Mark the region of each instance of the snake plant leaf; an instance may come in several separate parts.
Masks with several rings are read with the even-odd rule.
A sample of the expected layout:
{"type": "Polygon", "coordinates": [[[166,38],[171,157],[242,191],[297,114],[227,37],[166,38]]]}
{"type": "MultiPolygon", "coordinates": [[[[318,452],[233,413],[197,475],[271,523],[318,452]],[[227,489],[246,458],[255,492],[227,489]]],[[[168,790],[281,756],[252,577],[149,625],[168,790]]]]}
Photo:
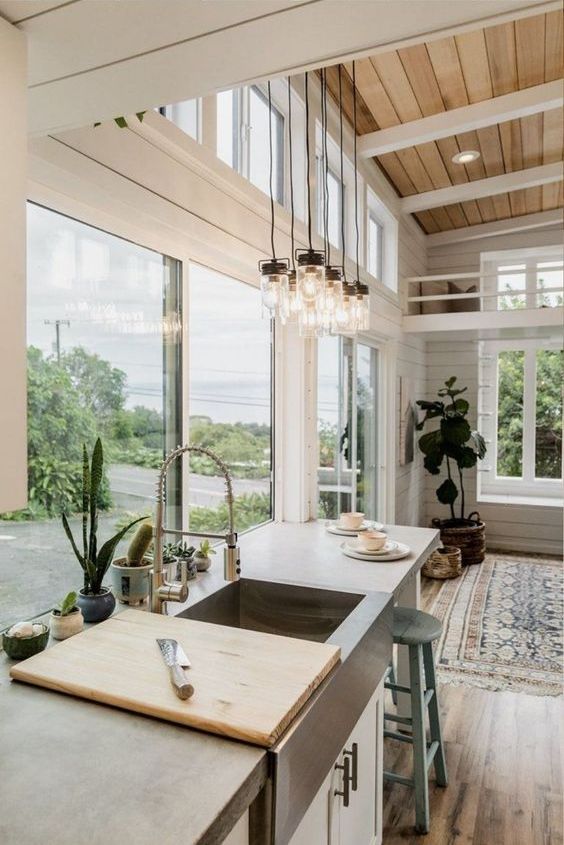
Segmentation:
{"type": "Polygon", "coordinates": [[[102,444],[100,438],[97,438],[92,455],[90,475],[90,535],[88,556],[90,560],[96,560],[97,514],[99,491],[103,476],[103,466],[104,460],[102,444]]]}
{"type": "Polygon", "coordinates": [[[438,500],[443,504],[452,505],[458,496],[458,491],[456,486],[451,479],[445,479],[441,485],[437,488],[436,493],[438,500]]]}
{"type": "Polygon", "coordinates": [[[74,539],[66,514],[62,513],[62,523],[66,534],[71,544],[73,550],[83,570],[85,570],[85,559],[80,553],[74,539]]]}
{"type": "Polygon", "coordinates": [[[83,444],[83,481],[82,504],[82,527],[83,555],[85,559],[88,555],[88,543],[87,524],[90,501],[90,472],[89,461],[86,444],[83,444]]]}
{"type": "Polygon", "coordinates": [[[471,430],[467,421],[462,417],[449,417],[441,419],[440,430],[445,443],[453,445],[461,445],[467,442],[470,438],[471,434],[471,430]]]}

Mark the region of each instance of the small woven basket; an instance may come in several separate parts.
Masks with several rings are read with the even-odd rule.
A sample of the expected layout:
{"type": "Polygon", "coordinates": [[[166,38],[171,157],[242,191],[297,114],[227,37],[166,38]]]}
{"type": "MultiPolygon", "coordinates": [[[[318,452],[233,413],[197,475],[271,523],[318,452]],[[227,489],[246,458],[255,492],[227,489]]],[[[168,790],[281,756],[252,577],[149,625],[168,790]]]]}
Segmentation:
{"type": "Polygon", "coordinates": [[[460,549],[453,546],[445,546],[435,550],[427,560],[422,569],[422,574],[430,578],[439,579],[445,579],[454,578],[460,576],[462,572],[462,558],[460,549]]]}

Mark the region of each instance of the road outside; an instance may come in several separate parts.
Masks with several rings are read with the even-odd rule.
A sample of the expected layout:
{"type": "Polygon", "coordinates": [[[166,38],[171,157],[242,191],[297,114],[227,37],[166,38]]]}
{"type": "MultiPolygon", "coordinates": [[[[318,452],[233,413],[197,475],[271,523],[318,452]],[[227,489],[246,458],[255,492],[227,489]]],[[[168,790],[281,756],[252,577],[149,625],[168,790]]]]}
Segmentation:
{"type": "MultiPolygon", "coordinates": [[[[82,585],[81,569],[73,554],[59,519],[38,522],[16,522],[0,520],[0,630],[17,621],[37,615],[50,609],[72,589],[79,589],[82,585]]],[[[100,515],[99,534],[102,541],[115,533],[115,525],[121,511],[141,512],[153,510],[157,471],[129,465],[117,464],[109,468],[110,484],[116,509],[113,513],[100,515]]],[[[191,475],[190,505],[213,507],[221,503],[225,491],[223,478],[191,475]]],[[[268,480],[235,480],[235,494],[269,492],[268,480]]],[[[76,537],[80,536],[81,518],[72,518],[70,522],[76,537]]],[[[122,553],[127,541],[121,543],[122,553]]]]}

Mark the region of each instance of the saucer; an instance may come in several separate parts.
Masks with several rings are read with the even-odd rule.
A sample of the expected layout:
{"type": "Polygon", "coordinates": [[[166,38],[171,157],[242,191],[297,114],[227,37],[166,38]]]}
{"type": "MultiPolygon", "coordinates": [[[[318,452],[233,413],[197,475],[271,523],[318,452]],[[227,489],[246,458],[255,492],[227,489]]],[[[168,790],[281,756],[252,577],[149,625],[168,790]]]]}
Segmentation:
{"type": "Polygon", "coordinates": [[[407,545],[401,543],[397,543],[397,549],[388,553],[372,555],[366,554],[350,548],[347,543],[343,543],[341,547],[345,556],[366,562],[389,562],[399,560],[409,555],[411,550],[407,545]]]}

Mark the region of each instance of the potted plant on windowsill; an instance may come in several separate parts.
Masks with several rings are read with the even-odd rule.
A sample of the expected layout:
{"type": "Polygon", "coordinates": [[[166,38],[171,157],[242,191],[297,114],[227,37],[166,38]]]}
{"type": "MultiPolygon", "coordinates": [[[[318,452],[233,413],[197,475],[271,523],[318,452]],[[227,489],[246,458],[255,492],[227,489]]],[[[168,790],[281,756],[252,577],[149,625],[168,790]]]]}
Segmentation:
{"type": "Polygon", "coordinates": [[[80,551],[72,533],[66,513],[62,515],[63,526],[75,555],[83,571],[84,579],[84,586],[79,592],[77,601],[86,622],[99,622],[109,617],[115,608],[115,598],[109,589],[102,584],[113,558],[117,545],[131,527],[146,518],[141,517],[128,524],[107,541],[98,549],[97,529],[98,525],[98,498],[103,477],[103,450],[101,440],[97,438],[90,463],[85,444],[83,448],[82,522],[82,552],[80,551]]]}
{"type": "Polygon", "coordinates": [[[192,580],[197,574],[196,564],[194,558],[195,547],[179,541],[179,542],[165,544],[163,548],[163,564],[167,565],[171,567],[170,580],[181,580],[180,564],[185,559],[187,567],[188,580],[192,580]]]}
{"type": "Polygon", "coordinates": [[[84,619],[81,611],[77,604],[78,594],[74,591],[68,593],[57,608],[52,610],[50,620],[50,627],[51,635],[54,639],[63,640],[81,631],[84,625],[84,619]]]}
{"type": "Polygon", "coordinates": [[[210,556],[216,554],[215,550],[211,545],[208,539],[204,539],[200,544],[199,548],[195,553],[194,557],[198,571],[207,571],[210,567],[212,562],[210,556]]]}
{"type": "Polygon", "coordinates": [[[434,419],[439,420],[439,427],[420,436],[419,447],[424,455],[424,466],[432,475],[439,475],[444,461],[447,475],[435,492],[439,503],[450,506],[450,519],[432,519],[432,525],[440,529],[442,545],[460,547],[463,564],[480,563],[485,557],[485,524],[476,512],[466,515],[463,471],[473,467],[486,455],[486,443],[478,431],[472,431],[466,418],[469,410],[469,403],[461,396],[468,388],[455,388],[457,377],[451,377],[445,383],[445,387],[438,391],[438,399],[433,401],[417,401],[417,405],[425,412],[425,416],[416,426],[417,430],[422,430],[427,422],[434,419]],[[461,494],[458,516],[455,510],[455,503],[461,494]],[[457,473],[456,481],[453,475],[455,469],[457,473]]]}
{"type": "Polygon", "coordinates": [[[152,561],[146,554],[153,540],[153,527],[151,523],[145,522],[139,525],[124,557],[114,560],[111,565],[112,586],[114,594],[121,603],[132,605],[140,604],[149,596],[152,561]]]}

